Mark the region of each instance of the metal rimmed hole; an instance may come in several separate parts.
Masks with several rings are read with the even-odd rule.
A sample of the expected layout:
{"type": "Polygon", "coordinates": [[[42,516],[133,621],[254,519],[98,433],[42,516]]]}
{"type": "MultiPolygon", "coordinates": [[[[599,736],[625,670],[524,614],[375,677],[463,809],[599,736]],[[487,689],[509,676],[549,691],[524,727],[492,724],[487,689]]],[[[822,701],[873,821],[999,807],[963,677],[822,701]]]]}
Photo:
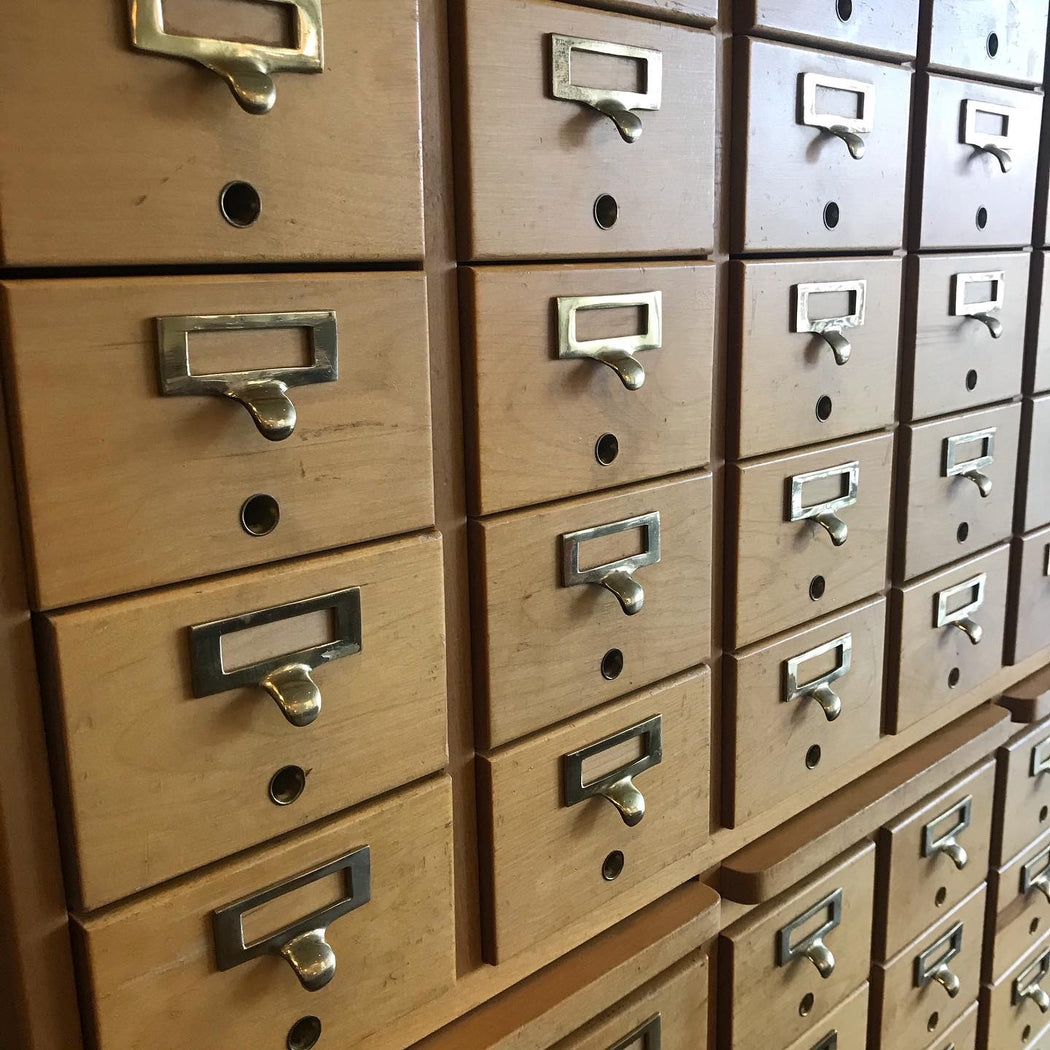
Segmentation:
{"type": "Polygon", "coordinates": [[[605,881],[611,882],[618,878],[624,869],[625,861],[624,855],[621,851],[617,850],[610,853],[605,859],[602,866],[602,876],[605,881]]]}
{"type": "Polygon", "coordinates": [[[930,1016],[927,1023],[927,1031],[932,1032],[938,1027],[939,1021],[939,1013],[934,1011],[930,1016]]]}
{"type": "Polygon", "coordinates": [[[833,409],[833,402],[830,396],[824,395],[816,401],[816,418],[821,422],[825,422],[831,417],[833,409]]]}
{"type": "Polygon", "coordinates": [[[811,770],[817,767],[821,761],[822,753],[821,749],[819,745],[813,745],[807,751],[805,759],[806,768],[811,770]]]}
{"type": "Polygon", "coordinates": [[[302,1018],[293,1025],[287,1037],[287,1050],[312,1050],[321,1038],[322,1030],[322,1024],[318,1017],[310,1015],[302,1018]]]}
{"type": "Polygon", "coordinates": [[[946,887],[941,887],[936,891],[935,898],[935,905],[939,907],[943,906],[947,899],[948,892],[946,887]]]}
{"type": "Polygon", "coordinates": [[[799,1007],[799,1015],[802,1017],[807,1017],[812,1010],[815,1003],[815,996],[811,993],[806,993],[800,1002],[799,1007]]]}
{"type": "Polygon", "coordinates": [[[991,32],[988,37],[986,43],[987,52],[990,57],[996,57],[999,50],[999,40],[998,36],[995,32],[991,32]]]}
{"type": "Polygon", "coordinates": [[[953,689],[958,685],[961,678],[961,670],[957,667],[955,667],[950,670],[948,677],[948,686],[953,689]]]}
{"type": "Polygon", "coordinates": [[[968,522],[961,522],[957,529],[957,539],[958,543],[963,544],[968,540],[970,529],[968,522]]]}
{"type": "Polygon", "coordinates": [[[988,220],[988,212],[986,208],[982,206],[977,210],[976,217],[976,225],[979,230],[983,230],[986,228],[988,220]]]}
{"type": "Polygon", "coordinates": [[[824,207],[823,218],[824,224],[828,230],[832,230],[836,228],[840,220],[840,210],[837,202],[830,202],[824,207]]]}
{"type": "Polygon", "coordinates": [[[601,229],[610,230],[617,222],[619,209],[618,203],[614,197],[608,194],[602,194],[595,201],[593,211],[595,222],[601,229]]]}
{"type": "Polygon", "coordinates": [[[291,805],[299,799],[305,790],[307,779],[307,772],[298,766],[290,765],[279,769],[271,779],[269,786],[269,795],[274,804],[281,806],[291,805]]]}
{"type": "Polygon", "coordinates": [[[837,0],[836,5],[836,14],[840,21],[844,22],[848,22],[851,18],[853,14],[853,4],[852,0],[837,0]]]}
{"type": "Polygon", "coordinates": [[[1038,931],[1040,924],[1040,919],[1041,918],[1037,917],[1032,919],[1029,925],[1029,931],[1030,935],[1034,935],[1038,931]]]}
{"type": "Polygon", "coordinates": [[[273,497],[267,494],[257,494],[250,497],[242,506],[240,514],[241,524],[245,531],[254,536],[264,536],[274,531],[280,520],[280,507],[278,501],[273,497]]]}
{"type": "Polygon", "coordinates": [[[826,581],[823,576],[817,575],[811,581],[809,587],[809,595],[812,601],[819,601],[824,595],[826,591],[826,581]]]}
{"type": "Polygon", "coordinates": [[[1030,1038],[1032,1030],[1031,1025],[1026,1025],[1022,1031],[1021,1035],[1022,1041],[1026,1041],[1030,1038]]]}
{"type": "Polygon", "coordinates": [[[595,447],[595,455],[598,462],[603,465],[609,465],[615,461],[619,453],[619,442],[615,434],[607,433],[600,436],[595,447]]]}
{"type": "Polygon", "coordinates": [[[621,650],[615,648],[608,651],[604,656],[601,663],[601,673],[604,678],[611,681],[617,679],[622,672],[624,665],[624,656],[621,650]]]}
{"type": "Polygon", "coordinates": [[[1050,814],[1050,810],[1047,806],[1043,806],[1039,812],[1038,818],[1040,823],[1045,822],[1047,818],[1050,814]]]}
{"type": "Polygon", "coordinates": [[[249,227],[257,221],[261,213],[261,199],[257,190],[250,183],[242,181],[233,181],[224,186],[220,194],[219,203],[221,214],[230,225],[239,228],[249,227]]]}
{"type": "Polygon", "coordinates": [[[977,371],[972,369],[966,374],[965,384],[968,391],[974,391],[978,384],[979,375],[977,371]]]}

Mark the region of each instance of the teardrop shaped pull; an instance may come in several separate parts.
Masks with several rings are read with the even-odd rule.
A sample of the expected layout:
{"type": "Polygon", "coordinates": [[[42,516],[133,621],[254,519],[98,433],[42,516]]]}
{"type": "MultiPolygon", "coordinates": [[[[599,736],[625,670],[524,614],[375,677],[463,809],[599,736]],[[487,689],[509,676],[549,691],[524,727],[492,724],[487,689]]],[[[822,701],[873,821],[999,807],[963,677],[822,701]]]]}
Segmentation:
{"type": "Polygon", "coordinates": [[[612,120],[624,142],[632,144],[640,139],[643,129],[641,118],[636,114],[615,100],[605,99],[594,103],[594,108],[612,120]]]}
{"type": "Polygon", "coordinates": [[[246,408],[260,433],[270,441],[284,440],[293,433],[297,420],[297,414],[294,404],[287,395],[288,387],[284,382],[277,380],[259,380],[246,382],[230,389],[226,394],[246,408]]]}
{"type": "Polygon", "coordinates": [[[839,125],[834,125],[826,129],[832,134],[840,138],[846,145],[851,156],[856,160],[862,159],[866,151],[866,143],[862,136],[839,125]]]}
{"type": "Polygon", "coordinates": [[[851,343],[842,333],[840,329],[834,328],[826,328],[817,332],[828,344],[832,352],[837,365],[842,366],[846,365],[850,358],[852,351],[851,343]]]}
{"type": "Polygon", "coordinates": [[[315,722],[321,712],[322,700],[321,691],[312,677],[310,666],[300,663],[278,668],[263,678],[259,683],[272,697],[287,720],[296,727],[305,727],[315,722]]]}
{"type": "Polygon", "coordinates": [[[847,542],[848,534],[848,524],[836,515],[831,513],[817,515],[814,519],[829,535],[835,547],[841,547],[847,542]]]}
{"type": "Polygon", "coordinates": [[[620,569],[606,574],[601,581],[602,585],[616,596],[624,613],[629,616],[636,615],[644,606],[644,590],[628,571],[620,569]]]}
{"type": "Polygon", "coordinates": [[[629,827],[635,827],[641,822],[645,814],[645,800],[643,794],[634,783],[631,776],[626,776],[604,787],[601,791],[602,796],[609,800],[620,814],[625,825],[629,827]]]}
{"type": "Polygon", "coordinates": [[[646,378],[644,366],[631,354],[625,351],[613,350],[605,350],[594,355],[594,359],[606,365],[616,373],[625,388],[631,391],[636,391],[642,387],[646,378]]]}
{"type": "Polygon", "coordinates": [[[327,941],[325,928],[301,933],[281,948],[280,954],[289,964],[305,990],[311,992],[319,991],[331,982],[336,970],[336,955],[327,941]]]}

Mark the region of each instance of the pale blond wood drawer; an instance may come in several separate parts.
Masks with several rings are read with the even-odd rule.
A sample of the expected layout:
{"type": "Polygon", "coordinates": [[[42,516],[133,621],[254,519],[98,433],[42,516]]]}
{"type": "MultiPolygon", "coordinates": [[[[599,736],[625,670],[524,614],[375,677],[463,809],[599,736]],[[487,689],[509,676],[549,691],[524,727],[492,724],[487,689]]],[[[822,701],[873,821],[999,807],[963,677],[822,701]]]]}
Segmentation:
{"type": "Polygon", "coordinates": [[[744,646],[881,591],[886,583],[893,446],[892,434],[881,435],[749,463],[727,469],[727,496],[732,534],[728,540],[735,600],[729,599],[734,648],[744,646]]]}
{"type": "Polygon", "coordinates": [[[897,733],[940,709],[955,697],[970,693],[1001,669],[1002,661],[1009,563],[1009,546],[1003,545],[976,557],[892,591],[890,677],[887,691],[889,732],[897,733]]]}
{"type": "Polygon", "coordinates": [[[635,694],[620,703],[497,752],[479,756],[479,806],[482,822],[482,863],[487,886],[486,957],[490,963],[502,962],[558,930],[575,929],[581,943],[700,872],[679,870],[708,839],[709,818],[710,672],[705,668],[668,684],[635,694]]]}
{"type": "Polygon", "coordinates": [[[913,246],[925,249],[948,248],[987,248],[1031,244],[1032,220],[1042,112],[1042,97],[1030,92],[924,74],[917,79],[916,102],[917,136],[924,140],[924,156],[914,158],[913,167],[921,173],[921,193],[916,194],[913,217],[913,246]],[[1001,151],[999,159],[983,149],[988,143],[1001,151]]]}
{"type": "Polygon", "coordinates": [[[656,264],[645,266],[466,268],[462,284],[467,340],[473,367],[470,407],[474,513],[485,514],[700,467],[710,461],[711,421],[711,374],[715,304],[715,265],[656,264]]]}
{"type": "MultiPolygon", "coordinates": [[[[866,982],[862,987],[836,1008],[820,1023],[789,1046],[785,1050],[867,1050],[867,1026],[869,995],[869,986],[866,982]]],[[[775,1038],[774,1043],[779,1044],[779,1040],[775,1038]]]]}
{"type": "Polygon", "coordinates": [[[11,282],[4,287],[8,324],[9,403],[19,441],[25,531],[36,607],[52,608],[426,527],[434,521],[425,280],[420,274],[380,274],[118,279],[11,282]],[[297,417],[289,435],[287,417],[278,417],[267,440],[245,407],[221,392],[229,386],[264,415],[273,406],[251,386],[270,368],[294,368],[287,393],[297,417]],[[192,368],[198,375],[229,376],[207,391],[184,375],[192,368]],[[192,385],[188,396],[162,396],[162,371],[176,390],[192,385]],[[244,330],[194,331],[213,324],[248,325],[244,330]],[[160,366],[160,347],[170,347],[170,368],[160,366]]]}
{"type": "Polygon", "coordinates": [[[992,869],[989,875],[989,931],[995,932],[986,945],[984,980],[991,982],[998,980],[1007,969],[1050,931],[1050,834],[1045,834],[1000,867],[992,869]]]}
{"type": "Polygon", "coordinates": [[[1020,528],[1026,532],[1039,528],[1050,523],[1050,474],[1045,468],[1050,449],[1050,394],[1042,397],[1025,399],[1018,481],[1022,494],[1018,499],[1019,521],[1020,528]]]}
{"type": "MultiPolygon", "coordinates": [[[[360,1048],[392,1045],[398,1019],[443,994],[455,980],[450,782],[443,777],[398,793],[313,830],[74,923],[74,935],[84,961],[85,1024],[99,1050],[185,1050],[198,1047],[284,1047],[301,1019],[316,1018],[324,1032],[320,1044],[360,1048]],[[338,969],[327,986],[309,993],[278,952],[296,937],[324,926],[338,969]],[[339,860],[351,866],[306,883],[287,884],[339,860]],[[239,933],[250,951],[217,949],[239,933]],[[324,910],[344,900],[353,909],[333,920],[324,910]],[[270,890],[280,895],[256,910],[255,897],[270,890]]],[[[301,957],[310,939],[291,946],[301,957]]]]}
{"type": "Polygon", "coordinates": [[[851,248],[900,248],[902,241],[912,73],[904,69],[740,36],[735,40],[734,137],[731,250],[735,251],[833,251],[851,248]],[[865,126],[863,158],[855,160],[845,142],[827,131],[826,126],[841,126],[848,113],[865,126]],[[806,98],[813,93],[812,113],[807,116],[806,98]]]}
{"type": "Polygon", "coordinates": [[[902,417],[912,420],[966,410],[1017,395],[1021,392],[1029,279],[1029,256],[1026,252],[994,255],[915,255],[908,259],[905,356],[902,384],[902,417]]]}
{"type": "Polygon", "coordinates": [[[873,964],[871,1029],[874,1036],[873,1050],[921,1050],[959,1018],[977,997],[979,989],[986,889],[983,883],[936,925],[921,934],[884,965],[873,964]],[[948,986],[958,982],[953,996],[948,990],[948,986]]]}
{"type": "Polygon", "coordinates": [[[770,1032],[785,1046],[821,1024],[833,1010],[867,979],[870,962],[874,865],[874,845],[867,843],[858,845],[779,898],[760,906],[724,931],[720,940],[720,979],[722,987],[724,1050],[750,1050],[765,1043],[770,1032]],[[822,976],[812,958],[818,960],[827,976],[822,976]]]}
{"type": "Polygon", "coordinates": [[[910,580],[1011,537],[1021,417],[1019,402],[991,409],[901,428],[901,486],[896,497],[903,542],[897,546],[898,578],[910,580]]]}
{"type": "Polygon", "coordinates": [[[472,523],[476,630],[479,746],[494,747],[703,662],[711,652],[712,520],[712,480],[708,474],[507,515],[472,523]],[[631,575],[631,565],[644,561],[631,575]]]}
{"type": "Polygon", "coordinates": [[[995,764],[992,758],[946,786],[934,796],[917,804],[877,831],[878,859],[876,889],[875,959],[883,962],[895,956],[907,943],[967,897],[985,879],[989,866],[991,828],[994,810],[995,764]]]}
{"type": "Polygon", "coordinates": [[[981,990],[981,1046],[991,1050],[1048,1050],[1050,1046],[1050,1023],[1033,998],[1022,993],[1029,991],[1046,994],[1050,991],[1050,936],[1047,936],[1023,955],[993,984],[985,984],[981,990]]]}
{"type": "Polygon", "coordinates": [[[805,630],[761,643],[726,659],[727,718],[725,724],[727,765],[723,788],[728,826],[734,827],[769,810],[787,796],[807,788],[872,748],[879,741],[882,711],[886,600],[881,597],[837,616],[826,618],[805,630]]]}
{"type": "Polygon", "coordinates": [[[1012,582],[1014,601],[1008,616],[1006,654],[1008,663],[1018,664],[1050,646],[1050,527],[1024,537],[1016,537],[1013,542],[1012,582]]]}
{"type": "Polygon", "coordinates": [[[323,72],[275,72],[276,104],[263,116],[246,115],[221,77],[197,64],[132,48],[130,11],[163,14],[166,32],[230,41],[296,41],[286,7],[273,4],[153,3],[113,4],[92,0],[71,5],[33,4],[0,42],[0,120],[5,141],[20,143],[0,160],[0,259],[11,265],[348,260],[415,260],[423,255],[417,0],[385,0],[381,3],[320,0],[323,72]],[[348,129],[347,114],[376,117],[374,134],[348,129]]]}
{"type": "Polygon", "coordinates": [[[731,262],[734,347],[729,355],[730,385],[737,433],[726,435],[737,457],[744,458],[873,430],[894,421],[901,300],[901,259],[876,259],[731,262]]]}
{"type": "Polygon", "coordinates": [[[479,0],[459,0],[455,6],[464,23],[452,65],[460,78],[457,183],[461,257],[473,260],[699,254],[713,245],[715,38],[698,29],[538,0],[508,4],[479,0]],[[610,99],[627,110],[623,130],[596,108],[610,99]]]}
{"type": "Polygon", "coordinates": [[[973,1003],[965,1013],[947,1030],[943,1032],[941,1036],[928,1045],[927,1050],[977,1050],[977,1036],[979,1012],[978,1003],[973,1003]]]}
{"type": "Polygon", "coordinates": [[[38,633],[53,711],[61,726],[80,903],[90,909],[298,827],[441,768],[446,760],[446,724],[442,545],[437,536],[423,536],[65,611],[42,617],[38,633]]]}
{"type": "Polygon", "coordinates": [[[718,0],[572,0],[579,6],[590,7],[655,18],[665,18],[676,21],[708,25],[716,20],[718,12],[718,0]]]}
{"type": "Polygon", "coordinates": [[[997,796],[1000,809],[993,831],[993,864],[1004,865],[1050,828],[1050,721],[1043,721],[1020,732],[998,750],[998,773],[997,796]]]}
{"type": "Polygon", "coordinates": [[[1026,382],[1025,391],[1036,394],[1050,390],[1050,268],[1047,264],[1047,251],[1034,251],[1031,257],[1031,291],[1029,303],[1028,334],[1028,346],[1030,377],[1026,382]]]}

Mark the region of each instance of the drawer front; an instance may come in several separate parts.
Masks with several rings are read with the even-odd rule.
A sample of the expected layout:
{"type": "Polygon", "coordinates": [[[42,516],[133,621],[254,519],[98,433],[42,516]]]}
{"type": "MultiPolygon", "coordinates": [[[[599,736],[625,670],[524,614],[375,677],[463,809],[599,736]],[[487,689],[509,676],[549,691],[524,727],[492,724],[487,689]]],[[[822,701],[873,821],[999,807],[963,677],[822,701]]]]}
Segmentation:
{"type": "Polygon", "coordinates": [[[653,900],[685,880],[681,874],[660,874],[699,849],[708,839],[710,672],[705,669],[667,686],[642,692],[608,709],[478,760],[486,852],[483,863],[489,878],[486,955],[490,963],[502,962],[557,931],[576,924],[582,943],[637,908],[639,887],[648,887],[653,900]],[[548,901],[540,915],[535,904],[548,901]]]}
{"type": "Polygon", "coordinates": [[[718,0],[575,0],[578,6],[591,7],[656,18],[664,18],[711,25],[717,18],[718,10],[718,0]]]}
{"type": "Polygon", "coordinates": [[[785,1050],[867,1050],[867,1024],[869,997],[869,987],[866,983],[839,1006],[832,1010],[824,1021],[820,1023],[798,1040],[785,1050]]]}
{"type": "Polygon", "coordinates": [[[928,1046],[927,1050],[977,1050],[978,1017],[979,1013],[978,1004],[974,1003],[954,1024],[932,1043],[928,1046]]]}
{"type": "Polygon", "coordinates": [[[1027,952],[1050,931],[1050,834],[1042,836],[1007,863],[989,874],[990,905],[989,909],[990,929],[994,929],[994,937],[985,949],[985,980],[996,982],[1014,962],[1027,952]]]}
{"type": "MultiPolygon", "coordinates": [[[[85,995],[93,1007],[84,1021],[98,1046],[145,1050],[159,1046],[281,1046],[312,1026],[305,1018],[317,1018],[326,1038],[341,1046],[390,1045],[397,1020],[449,990],[455,979],[450,785],[445,777],[412,788],[304,834],[76,923],[73,931],[85,961],[85,995]],[[304,953],[313,945],[324,959],[319,934],[333,952],[337,971],[326,986],[310,992],[279,954],[285,948],[303,969],[304,953]],[[270,889],[279,895],[254,913],[249,910],[270,889]],[[350,866],[326,875],[325,867],[341,860],[350,866]],[[325,912],[339,904],[346,913],[333,917],[325,912]],[[292,882],[307,875],[319,875],[315,882],[292,882]],[[243,937],[249,950],[238,950],[237,938],[243,937]]],[[[318,965],[318,981],[331,974],[318,965]]]]}
{"type": "Polygon", "coordinates": [[[1025,399],[1021,449],[1021,465],[1018,477],[1025,494],[1022,529],[1027,532],[1050,524],[1050,476],[1043,466],[1050,451],[1050,394],[1042,397],[1025,399]]]}
{"type": "MultiPolygon", "coordinates": [[[[295,62],[306,69],[273,71],[276,102],[265,116],[247,116],[219,74],[173,56],[189,37],[203,37],[201,49],[208,56],[230,41],[283,41],[288,36],[287,9],[270,4],[206,4],[157,2],[133,4],[78,3],[68,10],[49,4],[34,5],[0,43],[0,96],[13,101],[3,112],[4,138],[21,146],[0,160],[0,256],[9,265],[57,265],[418,259],[423,255],[417,0],[387,0],[379,5],[341,2],[296,3],[307,45],[319,40],[323,56],[308,46],[295,62]],[[346,112],[382,115],[381,135],[346,134],[346,112]],[[70,70],[83,68],[90,55],[90,74],[76,78],[75,103],[55,85],[67,83],[70,70]],[[148,21],[159,11],[170,36],[155,41],[148,21]],[[133,48],[130,10],[141,14],[140,49],[133,48]]],[[[246,104],[266,104],[265,92],[248,90],[246,104]]],[[[250,44],[246,65],[268,61],[250,44]]]]}
{"type": "Polygon", "coordinates": [[[910,809],[877,833],[879,872],[877,880],[876,955],[879,960],[890,960],[923,930],[951,910],[983,882],[988,872],[994,801],[995,763],[991,758],[929,799],[910,809]]]}
{"type": "Polygon", "coordinates": [[[760,644],[727,659],[727,776],[725,784],[728,825],[735,827],[867,752],[879,741],[882,711],[886,600],[879,598],[844,614],[823,620],[809,629],[760,644]]]}
{"type": "Polygon", "coordinates": [[[709,250],[713,243],[715,52],[713,36],[697,29],[537,0],[508,5],[479,0],[461,0],[465,22],[460,54],[462,173],[458,210],[461,252],[471,260],[697,254],[709,250]],[[601,107],[623,115],[617,124],[601,107]]]}
{"type": "Polygon", "coordinates": [[[728,470],[731,507],[735,513],[735,646],[743,646],[779,631],[785,630],[884,589],[886,578],[893,437],[887,434],[787,456],[758,461],[728,470]]]}
{"type": "Polygon", "coordinates": [[[1044,721],[1020,733],[998,751],[1001,812],[993,842],[993,863],[1000,865],[1007,863],[1050,828],[1050,722],[1044,721]]]}
{"type": "Polygon", "coordinates": [[[885,965],[874,964],[872,974],[872,1030],[880,1034],[877,1046],[883,1050],[922,1050],[954,1023],[977,997],[979,989],[986,890],[983,884],[939,922],[913,941],[885,965]],[[953,996],[947,989],[956,983],[958,987],[953,996]]]}
{"type": "Polygon", "coordinates": [[[1031,269],[1032,273],[1032,285],[1030,303],[1030,314],[1028,327],[1031,380],[1026,386],[1026,392],[1040,393],[1050,390],[1050,268],[1047,264],[1047,251],[1034,251],[1032,255],[1031,269]]]}
{"type": "Polygon", "coordinates": [[[729,1035],[725,1050],[747,1050],[763,1044],[771,1031],[787,1045],[820,1025],[847,996],[867,979],[870,963],[874,861],[874,846],[864,842],[813,875],[783,897],[758,908],[722,933],[720,967],[729,1035]]]}
{"type": "Polygon", "coordinates": [[[657,264],[644,267],[475,268],[467,270],[463,286],[473,363],[472,436],[474,467],[474,512],[484,514],[701,467],[709,462],[715,273],[714,264],[686,266],[657,264]]]}
{"type": "Polygon", "coordinates": [[[925,577],[893,592],[894,624],[890,661],[891,673],[888,700],[890,732],[898,733],[951,702],[954,697],[971,693],[1002,667],[1002,657],[1010,549],[1005,545],[934,575],[925,577]]]}
{"type": "Polygon", "coordinates": [[[822,441],[838,439],[884,426],[894,420],[901,292],[901,261],[897,259],[857,259],[849,260],[731,262],[733,289],[731,296],[736,343],[730,362],[738,428],[735,455],[744,458],[822,441]]]}
{"type": "Polygon", "coordinates": [[[712,480],[704,475],[473,523],[475,607],[478,616],[477,645],[483,648],[479,665],[481,746],[494,747],[703,662],[711,653],[712,480]]]}
{"type": "Polygon", "coordinates": [[[24,509],[37,607],[50,608],[197,577],[425,527],[434,521],[425,282],[419,274],[358,274],[329,276],[122,279],[16,282],[6,286],[13,415],[20,438],[24,509]]]}
{"type": "Polygon", "coordinates": [[[925,118],[925,146],[920,220],[916,229],[918,244],[922,249],[1012,246],[1030,244],[1043,98],[1033,93],[937,76],[922,75],[916,93],[917,120],[925,118]]]}
{"type": "Polygon", "coordinates": [[[902,461],[907,467],[898,509],[903,506],[906,540],[896,552],[901,578],[909,580],[1010,537],[1012,531],[1021,413],[1019,402],[996,408],[902,428],[902,461]]]}
{"type": "Polygon", "coordinates": [[[1013,542],[1013,593],[1016,597],[1016,605],[1010,610],[1007,631],[1007,661],[1014,664],[1022,662],[1050,646],[1050,527],[1024,537],[1017,537],[1013,542]]]}
{"type": "Polygon", "coordinates": [[[908,264],[904,379],[902,383],[902,412],[911,420],[957,412],[1016,396],[1021,391],[1029,279],[1029,255],[1023,252],[995,255],[912,256],[908,264]]]}
{"type": "Polygon", "coordinates": [[[911,72],[903,69],[742,37],[736,39],[735,127],[741,130],[734,147],[734,197],[731,241],[733,251],[832,251],[856,248],[897,248],[901,247],[910,114],[911,72]],[[828,131],[851,118],[859,131],[848,131],[850,144],[828,131]],[[880,208],[870,208],[872,199],[879,199],[880,208]],[[864,151],[859,161],[850,153],[864,151]]]}
{"type": "Polygon", "coordinates": [[[1050,1043],[1045,1034],[1050,1028],[1046,1017],[1037,1004],[1037,997],[1050,993],[1050,938],[1045,938],[1012,965],[998,981],[981,989],[981,999],[985,1040],[982,1045],[999,1050],[1046,1050],[1050,1043]]]}
{"type": "Polygon", "coordinates": [[[39,627],[54,709],[61,720],[82,905],[93,908],[348,807],[443,767],[446,757],[444,626],[441,540],[430,535],[285,565],[278,575],[270,569],[52,614],[39,627]]]}

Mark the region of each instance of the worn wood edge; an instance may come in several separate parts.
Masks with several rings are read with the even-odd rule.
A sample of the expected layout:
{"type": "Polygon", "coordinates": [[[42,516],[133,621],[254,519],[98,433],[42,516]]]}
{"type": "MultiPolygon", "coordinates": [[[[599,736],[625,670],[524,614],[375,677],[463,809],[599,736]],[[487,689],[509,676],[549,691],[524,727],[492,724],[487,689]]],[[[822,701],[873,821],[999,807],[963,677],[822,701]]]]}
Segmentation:
{"type": "Polygon", "coordinates": [[[1008,710],[1014,723],[1032,723],[1050,716],[1050,665],[1046,665],[1036,672],[1005,690],[997,703],[1008,710]]]}

